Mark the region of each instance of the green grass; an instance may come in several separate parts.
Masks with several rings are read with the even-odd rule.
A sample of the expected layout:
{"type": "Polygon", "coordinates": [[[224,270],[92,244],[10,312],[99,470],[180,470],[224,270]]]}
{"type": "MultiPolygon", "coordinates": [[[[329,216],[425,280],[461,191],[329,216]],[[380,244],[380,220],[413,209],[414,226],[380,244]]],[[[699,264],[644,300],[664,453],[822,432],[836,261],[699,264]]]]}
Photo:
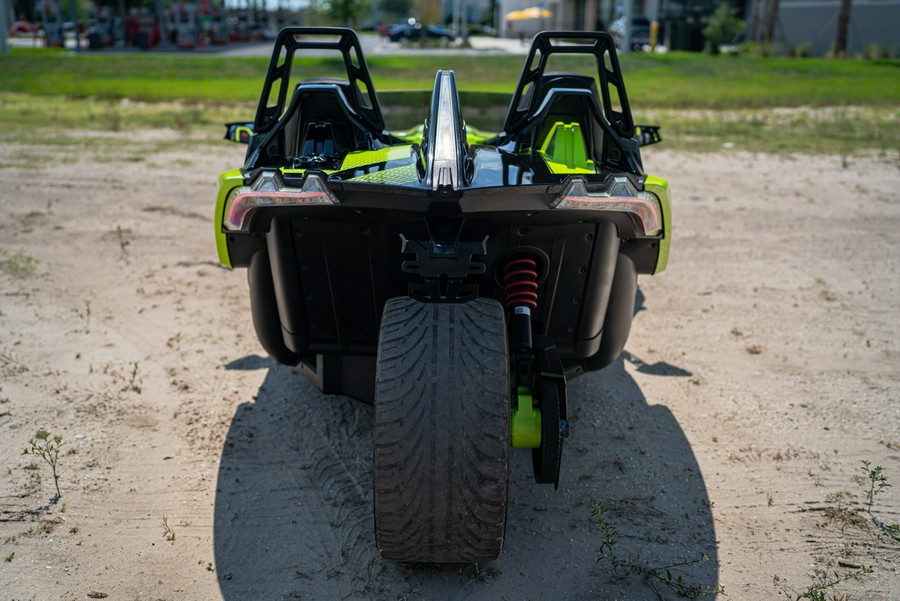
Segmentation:
{"type": "Polygon", "coordinates": [[[666,146],[688,151],[714,151],[719,149],[760,152],[850,155],[863,151],[876,151],[883,156],[900,151],[900,109],[880,106],[855,106],[851,107],[799,107],[773,110],[760,113],[757,109],[682,111],[670,109],[641,111],[635,115],[636,121],[663,124],[662,135],[666,146]]]}
{"type": "MultiPolygon", "coordinates": [[[[900,60],[880,60],[874,61],[713,56],[685,53],[672,53],[664,55],[629,54],[621,59],[631,102],[660,108],[746,108],[776,106],[825,106],[858,104],[892,106],[900,105],[900,60]]],[[[9,56],[0,58],[0,91],[79,97],[128,98],[139,100],[196,100],[227,102],[256,100],[266,71],[267,59],[143,54],[88,54],[14,49],[9,56]]],[[[378,90],[432,89],[436,69],[453,68],[462,90],[511,93],[523,64],[522,56],[434,55],[410,55],[398,56],[373,56],[367,60],[378,90]]],[[[312,58],[298,61],[307,77],[326,76],[341,72],[342,64],[334,58],[312,58]]],[[[573,65],[569,57],[559,57],[558,69],[568,69],[573,65]]]]}
{"type": "MultiPolygon", "coordinates": [[[[897,151],[900,139],[900,60],[845,60],[739,57],[673,53],[662,55],[632,54],[621,57],[627,88],[637,121],[662,124],[667,146],[691,150],[717,151],[724,145],[740,150],[850,154],[862,150],[897,151]]],[[[149,54],[99,54],[17,49],[0,60],[0,126],[23,141],[51,138],[64,145],[78,136],[51,134],[65,128],[111,131],[164,127],[184,132],[199,130],[218,132],[221,122],[252,118],[269,59],[149,54]]],[[[405,128],[423,119],[436,69],[455,69],[468,122],[487,130],[499,128],[524,59],[520,56],[412,55],[368,57],[368,61],[390,128],[405,128]],[[425,90],[417,94],[400,95],[397,90],[425,90]]],[[[311,58],[300,62],[305,77],[340,74],[343,65],[333,58],[311,58]]],[[[553,70],[578,68],[569,57],[554,57],[553,70]]]]}

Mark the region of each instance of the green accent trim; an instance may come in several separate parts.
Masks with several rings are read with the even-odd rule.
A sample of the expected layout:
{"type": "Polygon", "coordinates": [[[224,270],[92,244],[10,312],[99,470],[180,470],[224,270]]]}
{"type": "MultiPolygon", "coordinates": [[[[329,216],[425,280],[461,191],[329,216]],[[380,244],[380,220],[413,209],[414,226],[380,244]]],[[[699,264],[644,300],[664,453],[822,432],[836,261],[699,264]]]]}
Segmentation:
{"type": "Polygon", "coordinates": [[[518,448],[539,448],[541,439],[541,415],[533,406],[533,399],[529,389],[525,387],[516,387],[514,391],[516,402],[511,410],[510,422],[511,440],[511,446],[518,448]]]}
{"type": "Polygon", "coordinates": [[[672,224],[670,200],[668,190],[668,182],[664,179],[652,176],[648,176],[644,185],[645,190],[654,194],[658,197],[662,213],[663,227],[663,232],[662,237],[659,242],[659,251],[656,266],[653,272],[655,274],[661,273],[666,269],[669,256],[672,231],[672,224]]]}
{"type": "Polygon", "coordinates": [[[393,136],[401,140],[410,144],[421,144],[424,136],[424,123],[403,132],[392,132],[393,136]]]}
{"type": "Polygon", "coordinates": [[[225,207],[228,197],[232,190],[244,184],[244,177],[240,169],[223,172],[218,179],[218,193],[215,210],[215,235],[218,258],[219,262],[224,266],[230,268],[232,267],[228,250],[226,234],[223,230],[224,215],[225,207]]]}
{"type": "Polygon", "coordinates": [[[466,129],[467,145],[480,145],[485,143],[497,135],[493,133],[487,133],[477,129],[469,125],[466,125],[466,129]]]}
{"type": "Polygon", "coordinates": [[[420,181],[418,169],[415,163],[403,166],[381,170],[372,173],[366,174],[353,178],[347,181],[354,182],[360,182],[389,185],[402,185],[416,183],[420,181]]]}
{"type": "MultiPolygon", "coordinates": [[[[393,136],[401,140],[410,144],[422,144],[424,133],[424,125],[420,125],[402,132],[392,132],[393,136]]],[[[472,145],[476,145],[483,144],[496,136],[496,134],[484,132],[466,124],[466,132],[467,144],[472,145]]]]}
{"type": "Polygon", "coordinates": [[[249,127],[245,126],[237,126],[234,130],[234,136],[233,140],[236,142],[242,142],[241,135],[242,133],[246,133],[248,135],[248,139],[254,135],[253,129],[249,127]]]}
{"type": "Polygon", "coordinates": [[[340,171],[352,169],[369,165],[377,164],[406,159],[412,160],[412,145],[402,145],[398,146],[393,146],[377,150],[368,150],[351,152],[346,155],[340,168],[340,171]]]}
{"type": "Polygon", "coordinates": [[[580,125],[576,122],[567,124],[563,122],[555,122],[550,132],[545,139],[539,152],[552,174],[595,174],[596,170],[593,161],[587,158],[586,148],[580,125]]]}

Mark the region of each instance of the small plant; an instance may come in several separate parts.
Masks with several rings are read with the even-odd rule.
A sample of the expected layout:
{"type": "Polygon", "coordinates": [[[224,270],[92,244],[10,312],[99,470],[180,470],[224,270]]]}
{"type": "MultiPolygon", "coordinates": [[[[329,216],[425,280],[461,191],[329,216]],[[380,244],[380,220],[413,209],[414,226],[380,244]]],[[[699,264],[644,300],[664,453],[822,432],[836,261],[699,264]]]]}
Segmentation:
{"type": "Polygon", "coordinates": [[[595,501],[592,503],[593,509],[593,517],[600,528],[603,539],[600,546],[597,551],[598,555],[602,558],[607,557],[614,557],[614,548],[621,535],[607,519],[608,509],[599,502],[595,501]]]}
{"type": "Polygon", "coordinates": [[[480,568],[476,563],[474,571],[471,576],[471,578],[479,582],[483,582],[488,580],[497,578],[502,575],[502,571],[494,567],[480,568]]]}
{"type": "Polygon", "coordinates": [[[803,42],[793,47],[791,53],[795,58],[809,58],[812,54],[812,44],[808,42],[803,42]]]}
{"type": "Polygon", "coordinates": [[[122,254],[122,258],[127,259],[128,254],[127,249],[130,243],[125,236],[126,232],[127,231],[117,224],[116,228],[118,240],[120,248],[122,254]]]}
{"type": "Polygon", "coordinates": [[[688,583],[682,574],[678,574],[677,571],[709,561],[714,561],[710,556],[701,553],[699,557],[656,567],[648,567],[636,564],[621,558],[616,554],[615,549],[618,539],[622,536],[607,518],[608,509],[600,502],[592,501],[592,516],[602,535],[602,541],[597,551],[598,557],[597,561],[607,560],[613,568],[613,573],[620,579],[627,579],[633,576],[640,576],[659,597],[657,586],[662,585],[681,597],[694,599],[726,593],[719,583],[712,586],[688,583]]]}
{"type": "Polygon", "coordinates": [[[162,523],[164,530],[163,536],[166,541],[174,541],[176,537],[174,530],[168,525],[167,516],[162,516],[162,523]]]}
{"type": "Polygon", "coordinates": [[[826,570],[816,570],[814,577],[816,581],[803,592],[799,592],[794,589],[783,584],[777,576],[774,578],[775,582],[786,596],[793,601],[832,601],[849,600],[849,595],[842,595],[832,592],[830,597],[826,595],[827,591],[844,582],[858,579],[873,572],[872,567],[861,566],[857,571],[841,574],[835,571],[830,575],[826,570]]]}
{"type": "Polygon", "coordinates": [[[73,309],[73,311],[78,317],[84,321],[84,332],[88,334],[90,330],[91,312],[91,305],[90,300],[85,300],[84,303],[85,306],[83,311],[77,309],[73,309]]]}
{"type": "Polygon", "coordinates": [[[825,502],[829,504],[824,510],[824,514],[827,519],[826,524],[835,523],[840,526],[841,533],[848,527],[858,528],[864,530],[869,528],[867,521],[855,508],[849,507],[854,495],[846,491],[833,492],[825,496],[825,502]]]}
{"type": "Polygon", "coordinates": [[[0,258],[0,272],[4,273],[16,279],[26,279],[34,277],[38,275],[38,261],[33,257],[19,253],[16,253],[11,255],[0,258]]]}
{"type": "Polygon", "coordinates": [[[131,363],[132,367],[129,382],[129,387],[135,391],[140,392],[140,387],[136,383],[137,377],[139,373],[140,369],[140,361],[134,361],[131,363]]]}
{"type": "Polygon", "coordinates": [[[33,438],[28,441],[30,446],[23,449],[23,455],[37,455],[47,463],[51,468],[56,490],[55,500],[61,499],[61,494],[59,486],[58,461],[60,447],[64,444],[61,435],[52,436],[47,430],[38,430],[33,438]]]}
{"type": "Polygon", "coordinates": [[[15,552],[11,552],[5,557],[4,561],[7,563],[11,563],[15,555],[15,552]]]}
{"type": "Polygon", "coordinates": [[[867,510],[870,514],[876,496],[892,485],[887,481],[883,468],[879,466],[872,468],[870,461],[862,460],[863,467],[862,468],[869,483],[868,491],[866,491],[867,510]]]}
{"type": "Polygon", "coordinates": [[[886,489],[892,486],[887,480],[884,470],[881,466],[872,467],[870,462],[863,460],[861,468],[865,475],[861,480],[868,483],[868,487],[866,491],[866,510],[875,526],[885,535],[896,542],[900,542],[900,524],[888,524],[875,517],[872,513],[872,508],[876,497],[886,489]]]}

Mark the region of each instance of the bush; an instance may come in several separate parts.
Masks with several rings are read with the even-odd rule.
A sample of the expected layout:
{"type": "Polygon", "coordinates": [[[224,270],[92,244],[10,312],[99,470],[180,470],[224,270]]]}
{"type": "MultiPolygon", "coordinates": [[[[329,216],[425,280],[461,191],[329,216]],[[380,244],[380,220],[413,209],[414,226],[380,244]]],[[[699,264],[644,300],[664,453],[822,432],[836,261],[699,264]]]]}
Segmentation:
{"type": "Polygon", "coordinates": [[[778,53],[778,49],[774,43],[766,41],[762,41],[758,42],[748,42],[742,45],[740,53],[748,56],[769,57],[776,56],[778,53]]]}
{"type": "Polygon", "coordinates": [[[796,58],[810,58],[812,51],[812,44],[808,42],[804,42],[795,46],[792,50],[791,54],[796,58]]]}
{"type": "Polygon", "coordinates": [[[706,41],[706,50],[713,54],[718,54],[720,46],[733,40],[737,34],[744,30],[745,26],[745,22],[737,17],[737,11],[727,2],[723,2],[716,9],[709,19],[706,26],[702,32],[703,36],[706,41]]]}

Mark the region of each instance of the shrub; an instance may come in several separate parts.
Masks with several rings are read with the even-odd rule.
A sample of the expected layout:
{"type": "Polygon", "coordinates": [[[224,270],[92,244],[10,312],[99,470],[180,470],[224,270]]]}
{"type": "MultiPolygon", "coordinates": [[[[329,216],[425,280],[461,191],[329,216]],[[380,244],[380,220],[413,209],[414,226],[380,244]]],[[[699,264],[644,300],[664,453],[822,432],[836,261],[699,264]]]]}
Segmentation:
{"type": "Polygon", "coordinates": [[[706,42],[706,47],[707,51],[713,54],[718,54],[720,46],[733,40],[736,35],[744,30],[745,24],[743,20],[737,18],[737,11],[727,2],[723,2],[716,9],[709,19],[702,33],[706,42]]]}

